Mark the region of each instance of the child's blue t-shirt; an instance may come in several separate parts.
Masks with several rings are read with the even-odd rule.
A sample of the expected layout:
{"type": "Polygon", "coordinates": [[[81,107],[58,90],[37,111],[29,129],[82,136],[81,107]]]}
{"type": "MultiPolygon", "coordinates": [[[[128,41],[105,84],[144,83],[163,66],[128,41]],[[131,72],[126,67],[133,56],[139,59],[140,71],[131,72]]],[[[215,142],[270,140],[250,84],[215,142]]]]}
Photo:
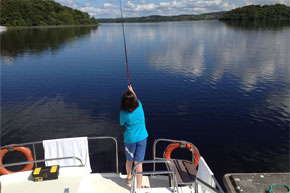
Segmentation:
{"type": "Polygon", "coordinates": [[[120,116],[120,123],[121,125],[126,127],[126,129],[124,133],[124,142],[127,143],[135,143],[143,140],[148,137],[148,135],[145,124],[145,118],[143,108],[141,103],[138,99],[139,105],[134,111],[131,112],[122,110],[121,109],[120,116]]]}

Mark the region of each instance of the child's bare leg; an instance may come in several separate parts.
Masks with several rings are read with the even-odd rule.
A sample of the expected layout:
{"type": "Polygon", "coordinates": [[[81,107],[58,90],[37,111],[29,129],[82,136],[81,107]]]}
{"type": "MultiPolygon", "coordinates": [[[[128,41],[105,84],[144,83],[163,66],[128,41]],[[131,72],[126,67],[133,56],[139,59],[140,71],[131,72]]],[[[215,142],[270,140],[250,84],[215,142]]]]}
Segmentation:
{"type": "MultiPolygon", "coordinates": [[[[137,189],[140,189],[142,186],[142,177],[143,175],[142,174],[138,174],[137,177],[137,189]]],[[[142,163],[138,165],[136,169],[136,172],[143,172],[143,170],[142,163]]],[[[134,163],[137,164],[137,162],[134,163]]]]}
{"type": "Polygon", "coordinates": [[[132,177],[132,169],[133,161],[130,161],[126,160],[126,165],[127,179],[131,179],[132,177]]]}

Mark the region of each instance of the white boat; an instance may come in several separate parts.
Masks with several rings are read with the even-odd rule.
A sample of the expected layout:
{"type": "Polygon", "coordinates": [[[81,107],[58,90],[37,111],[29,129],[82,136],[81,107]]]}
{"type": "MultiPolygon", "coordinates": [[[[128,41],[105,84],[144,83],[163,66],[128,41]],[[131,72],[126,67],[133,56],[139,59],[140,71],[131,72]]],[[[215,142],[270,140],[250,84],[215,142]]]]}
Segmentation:
{"type": "Polygon", "coordinates": [[[174,192],[179,193],[216,193],[223,192],[217,181],[202,157],[201,157],[196,147],[191,143],[186,141],[163,139],[156,139],[153,145],[153,160],[146,160],[140,163],[153,165],[153,170],[140,173],[136,172],[136,165],[133,169],[132,174],[133,178],[130,186],[126,184],[126,175],[119,174],[118,157],[118,144],[116,138],[103,136],[105,137],[87,137],[89,142],[93,140],[112,139],[115,144],[116,169],[115,173],[92,173],[88,172],[86,162],[81,158],[75,156],[38,159],[35,150],[37,146],[41,146],[44,142],[40,141],[30,143],[10,145],[1,147],[0,152],[0,169],[2,173],[10,167],[19,165],[34,166],[27,171],[13,172],[0,176],[0,193],[91,193],[170,193],[174,192]],[[192,160],[172,159],[167,159],[156,157],[156,147],[158,142],[174,144],[170,151],[177,147],[186,148],[192,151],[192,160]],[[17,148],[32,147],[33,160],[29,159],[30,155],[27,149],[21,152],[25,154],[29,161],[6,164],[2,164],[2,160],[6,153],[10,151],[18,151],[17,148]],[[45,168],[44,163],[48,163],[48,161],[62,161],[65,160],[73,160],[80,163],[76,165],[56,166],[52,166],[49,170],[57,175],[56,179],[50,180],[45,180],[48,174],[45,168]],[[148,188],[136,189],[135,180],[137,174],[143,174],[143,184],[148,188]],[[167,169],[159,170],[156,169],[156,165],[165,164],[167,169]],[[39,175],[41,169],[46,171],[39,175]],[[196,161],[196,155],[199,155],[199,160],[196,161]],[[38,174],[41,178],[36,177],[38,174]],[[179,144],[179,146],[174,145],[179,144]]]}

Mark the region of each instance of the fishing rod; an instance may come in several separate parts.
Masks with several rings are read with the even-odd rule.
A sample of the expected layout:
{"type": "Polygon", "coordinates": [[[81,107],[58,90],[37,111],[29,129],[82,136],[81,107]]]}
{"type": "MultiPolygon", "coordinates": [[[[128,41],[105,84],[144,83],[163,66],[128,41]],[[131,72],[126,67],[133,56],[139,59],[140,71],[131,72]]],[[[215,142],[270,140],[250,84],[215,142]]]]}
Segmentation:
{"type": "Polygon", "coordinates": [[[128,85],[130,85],[129,70],[128,61],[126,43],[125,33],[124,26],[124,21],[123,16],[122,5],[121,0],[119,0],[120,4],[121,19],[123,34],[124,47],[125,55],[126,63],[127,71],[128,85]]]}

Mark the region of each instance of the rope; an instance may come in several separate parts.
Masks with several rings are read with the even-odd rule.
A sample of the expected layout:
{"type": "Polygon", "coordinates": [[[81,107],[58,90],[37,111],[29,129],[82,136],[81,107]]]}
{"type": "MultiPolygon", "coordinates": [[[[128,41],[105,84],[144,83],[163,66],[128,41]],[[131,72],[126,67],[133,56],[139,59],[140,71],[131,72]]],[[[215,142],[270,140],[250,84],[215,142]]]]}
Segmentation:
{"type": "Polygon", "coordinates": [[[285,193],[290,193],[290,187],[286,186],[288,185],[280,184],[272,184],[266,192],[267,193],[276,193],[273,191],[273,187],[277,186],[281,186],[287,188],[288,192],[285,193]]]}
{"type": "Polygon", "coordinates": [[[125,36],[124,25],[123,13],[122,9],[122,5],[121,0],[119,0],[120,4],[121,19],[122,23],[123,36],[124,46],[125,55],[126,63],[127,71],[128,85],[130,85],[129,70],[128,64],[127,49],[125,36]]]}

